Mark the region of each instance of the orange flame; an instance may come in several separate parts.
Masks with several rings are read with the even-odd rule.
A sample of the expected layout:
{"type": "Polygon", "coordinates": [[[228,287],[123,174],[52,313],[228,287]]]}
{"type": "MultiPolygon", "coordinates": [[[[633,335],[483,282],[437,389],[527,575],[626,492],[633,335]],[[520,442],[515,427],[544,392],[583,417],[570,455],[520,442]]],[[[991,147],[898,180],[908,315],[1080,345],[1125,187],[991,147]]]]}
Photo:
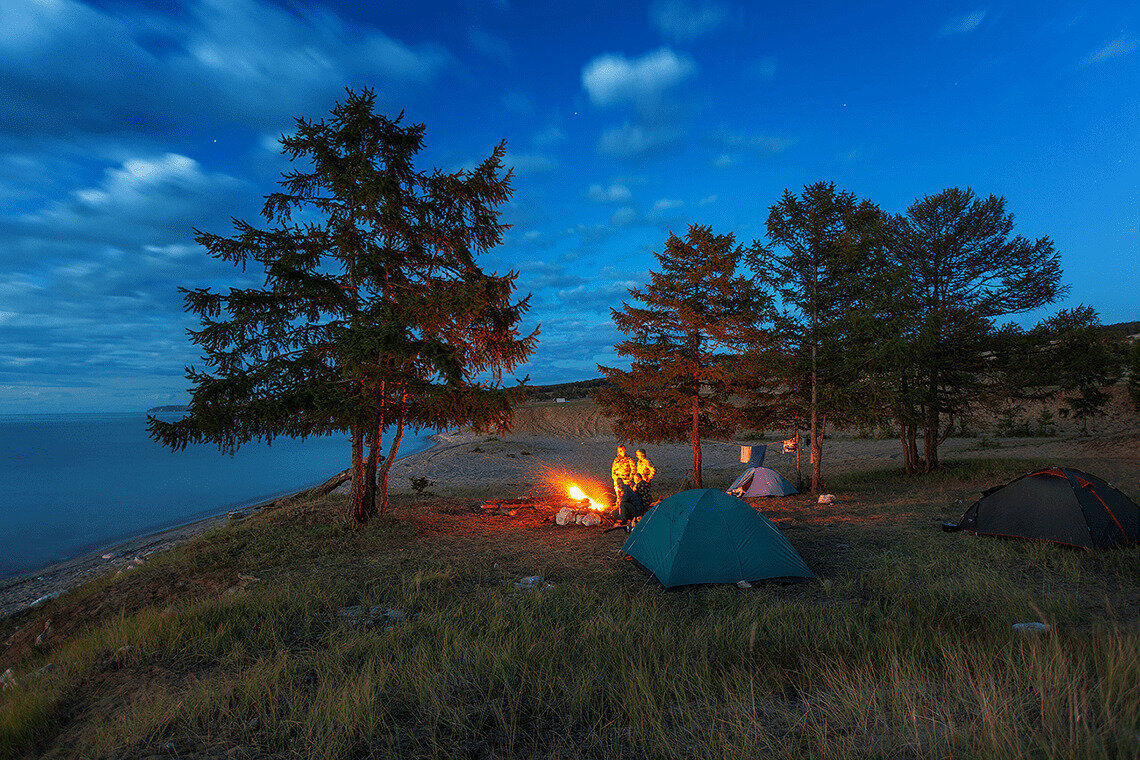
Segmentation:
{"type": "Polygon", "coordinates": [[[604,504],[600,503],[587,495],[578,485],[571,485],[568,489],[569,496],[577,501],[585,500],[589,501],[589,508],[598,511],[604,511],[608,507],[604,504]]]}

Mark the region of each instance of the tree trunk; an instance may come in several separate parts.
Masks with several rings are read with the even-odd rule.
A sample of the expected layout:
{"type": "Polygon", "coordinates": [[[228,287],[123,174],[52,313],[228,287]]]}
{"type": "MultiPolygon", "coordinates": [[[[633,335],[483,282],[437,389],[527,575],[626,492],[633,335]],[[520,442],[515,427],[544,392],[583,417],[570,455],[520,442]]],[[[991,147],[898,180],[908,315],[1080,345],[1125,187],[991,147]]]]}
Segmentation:
{"type": "Polygon", "coordinates": [[[379,415],[370,423],[370,432],[368,444],[369,451],[364,473],[363,501],[368,517],[376,516],[377,511],[376,500],[377,494],[376,485],[377,469],[382,440],[383,424],[383,416],[379,415]]]}
{"type": "Polygon", "coordinates": [[[819,495],[822,489],[821,484],[821,466],[820,466],[822,443],[820,439],[820,429],[817,411],[817,398],[815,360],[815,348],[813,344],[812,355],[813,366],[812,375],[811,406],[810,413],[811,491],[812,495],[819,495]]]}
{"type": "Polygon", "coordinates": [[[800,429],[797,425],[795,432],[795,449],[797,480],[797,490],[802,492],[804,489],[801,467],[800,437],[801,433],[800,429]]]}
{"type": "Polygon", "coordinates": [[[702,456],[699,431],[699,392],[693,396],[691,437],[693,456],[693,469],[692,482],[693,488],[703,488],[701,475],[702,461],[702,456]]]}
{"type": "Polygon", "coordinates": [[[930,472],[938,468],[938,452],[940,417],[936,410],[928,410],[924,432],[924,438],[925,472],[930,472]]]}
{"type": "Polygon", "coordinates": [[[924,467],[924,460],[919,456],[916,439],[917,433],[917,423],[912,421],[907,424],[908,448],[910,459],[915,469],[913,474],[921,474],[924,467]]]}
{"type": "Polygon", "coordinates": [[[912,456],[908,443],[908,425],[904,422],[900,422],[900,439],[904,457],[904,467],[907,474],[911,475],[915,474],[912,456]]]}
{"type": "Polygon", "coordinates": [[[352,474],[353,478],[351,507],[354,524],[358,527],[363,526],[369,517],[364,507],[363,494],[364,475],[363,456],[363,427],[359,422],[353,425],[351,434],[352,450],[352,474]]]}
{"type": "Polygon", "coordinates": [[[404,430],[406,418],[406,406],[401,402],[401,411],[395,435],[387,456],[384,461],[380,471],[379,491],[381,500],[379,514],[382,518],[386,513],[389,502],[388,481],[388,475],[392,464],[397,457],[404,430]]]}

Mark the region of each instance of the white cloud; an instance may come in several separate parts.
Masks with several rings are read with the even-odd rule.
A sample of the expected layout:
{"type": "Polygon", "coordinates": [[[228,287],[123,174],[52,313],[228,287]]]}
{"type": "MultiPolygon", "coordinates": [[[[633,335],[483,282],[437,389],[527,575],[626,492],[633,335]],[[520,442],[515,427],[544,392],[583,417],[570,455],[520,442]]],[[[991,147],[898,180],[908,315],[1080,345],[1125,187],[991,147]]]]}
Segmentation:
{"type": "Polygon", "coordinates": [[[705,0],[700,1],[688,0],[657,0],[652,5],[650,11],[651,21],[661,34],[668,39],[679,42],[688,42],[711,33],[720,27],[727,19],[727,10],[723,5],[705,0]]]}
{"type": "Polygon", "coordinates": [[[567,136],[564,130],[560,127],[556,125],[551,125],[535,133],[531,140],[536,146],[543,147],[548,147],[562,142],[566,140],[567,136]]]}
{"type": "Polygon", "coordinates": [[[540,173],[553,170],[557,163],[548,156],[541,154],[516,154],[508,152],[503,157],[503,165],[508,168],[513,167],[516,175],[522,175],[540,173]]]}
{"type": "Polygon", "coordinates": [[[718,194],[713,194],[701,199],[698,203],[699,206],[704,206],[712,204],[717,202],[718,198],[718,194]]]}
{"type": "Polygon", "coordinates": [[[635,209],[631,207],[623,207],[615,211],[611,218],[611,224],[614,226],[625,226],[630,224],[637,219],[637,213],[635,209]]]}
{"type": "Polygon", "coordinates": [[[35,140],[63,136],[122,134],[167,135],[212,124],[236,124],[264,131],[277,130],[299,114],[323,110],[343,94],[342,84],[356,79],[376,84],[380,99],[397,99],[430,85],[452,59],[439,44],[406,44],[373,27],[350,27],[333,12],[317,8],[286,10],[263,0],[197,0],[176,13],[165,13],[146,3],[128,14],[121,8],[92,7],[72,0],[6,0],[4,14],[19,19],[17,24],[0,23],[0,72],[0,102],[20,102],[21,108],[0,109],[0,131],[35,140]]]}
{"type": "Polygon", "coordinates": [[[955,34],[967,33],[976,29],[983,21],[987,14],[987,10],[975,10],[975,11],[953,18],[945,22],[941,28],[940,35],[945,36],[955,34]]]}
{"type": "Polygon", "coordinates": [[[626,123],[620,127],[614,128],[604,132],[598,143],[598,153],[622,159],[639,160],[665,153],[675,147],[682,137],[681,130],[665,126],[657,127],[626,123]]]}
{"type": "Polygon", "coordinates": [[[656,201],[652,209],[652,214],[660,214],[667,211],[678,208],[684,205],[683,200],[675,199],[663,198],[656,201]]]}
{"type": "Polygon", "coordinates": [[[1106,45],[1094,51],[1079,62],[1082,67],[1103,62],[1115,58],[1130,54],[1140,47],[1140,40],[1129,35],[1122,35],[1106,45]]]}
{"type": "Polygon", "coordinates": [[[741,154],[750,153],[761,158],[769,157],[784,152],[796,143],[795,139],[765,134],[726,130],[720,130],[709,135],[709,140],[718,151],[711,160],[713,167],[725,168],[734,164],[741,159],[741,154]]]}
{"type": "Polygon", "coordinates": [[[590,200],[601,203],[625,203],[631,200],[632,194],[628,187],[622,184],[614,183],[607,187],[597,184],[591,186],[587,192],[587,196],[590,200]]]}
{"type": "Polygon", "coordinates": [[[500,38],[490,34],[477,27],[469,29],[468,38],[469,42],[476,51],[505,65],[510,64],[512,57],[512,51],[507,42],[500,38]]]}
{"type": "Polygon", "coordinates": [[[726,168],[734,164],[738,161],[738,157],[728,154],[720,154],[711,161],[712,165],[717,168],[726,168]]]}
{"type": "Polygon", "coordinates": [[[630,60],[621,54],[607,54],[596,57],[583,68],[581,77],[583,86],[594,105],[601,107],[620,105],[632,105],[638,113],[644,116],[654,114],[666,106],[665,100],[671,90],[687,80],[695,73],[696,66],[688,56],[678,55],[668,48],[664,48],[630,60]]]}

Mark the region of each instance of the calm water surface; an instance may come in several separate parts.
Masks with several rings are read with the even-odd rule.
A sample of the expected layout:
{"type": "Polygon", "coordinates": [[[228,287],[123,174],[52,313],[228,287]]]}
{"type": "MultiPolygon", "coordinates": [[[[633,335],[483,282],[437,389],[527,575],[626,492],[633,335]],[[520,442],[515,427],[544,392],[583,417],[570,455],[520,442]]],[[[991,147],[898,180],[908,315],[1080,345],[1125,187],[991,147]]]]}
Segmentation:
{"type": "MultiPolygon", "coordinates": [[[[316,485],[352,464],[348,437],[339,435],[300,441],[282,438],[271,445],[249,443],[230,458],[209,445],[192,446],[181,452],[170,452],[148,438],[145,414],[0,415],[0,578],[30,570],[126,540],[316,485]]],[[[429,448],[428,434],[408,434],[402,439],[401,456],[429,448]]],[[[165,414],[160,418],[174,420],[180,416],[165,414]]]]}

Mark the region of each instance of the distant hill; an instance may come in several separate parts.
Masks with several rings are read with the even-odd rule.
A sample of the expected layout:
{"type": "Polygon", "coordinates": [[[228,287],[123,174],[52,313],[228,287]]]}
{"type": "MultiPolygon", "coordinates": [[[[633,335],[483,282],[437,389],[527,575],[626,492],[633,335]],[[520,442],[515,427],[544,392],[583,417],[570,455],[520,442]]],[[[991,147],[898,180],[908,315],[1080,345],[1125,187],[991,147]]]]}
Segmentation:
{"type": "Polygon", "coordinates": [[[1129,322],[1124,322],[1107,325],[1103,325],[1102,329],[1106,332],[1125,336],[1140,333],[1140,321],[1131,321],[1129,322]]]}
{"type": "Polygon", "coordinates": [[[532,401],[553,400],[558,398],[573,399],[580,399],[587,398],[591,391],[605,387],[609,382],[604,378],[595,379],[548,385],[527,386],[527,398],[532,401]]]}
{"type": "Polygon", "coordinates": [[[184,413],[188,411],[188,406],[184,405],[168,405],[164,406],[159,406],[147,409],[147,413],[184,413]]]}

